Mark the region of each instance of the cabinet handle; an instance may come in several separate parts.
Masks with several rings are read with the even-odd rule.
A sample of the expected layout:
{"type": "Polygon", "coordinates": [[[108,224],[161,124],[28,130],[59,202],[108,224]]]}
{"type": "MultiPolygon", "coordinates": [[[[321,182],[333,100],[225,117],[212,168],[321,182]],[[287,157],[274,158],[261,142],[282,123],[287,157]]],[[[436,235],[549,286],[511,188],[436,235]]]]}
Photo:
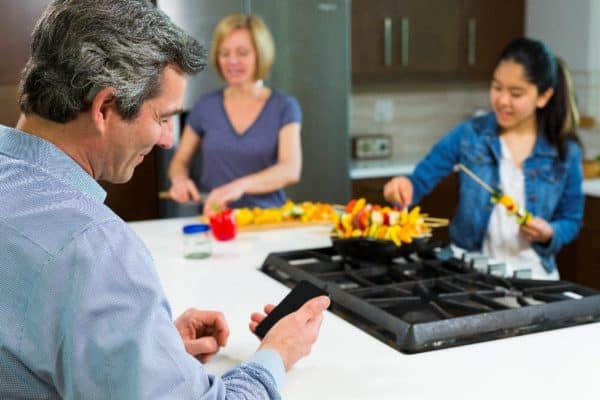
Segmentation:
{"type": "Polygon", "coordinates": [[[401,20],[401,63],[403,66],[407,66],[409,61],[409,33],[410,29],[409,24],[409,19],[403,17],[401,20]]]}
{"type": "Polygon", "coordinates": [[[468,20],[468,39],[467,60],[469,65],[475,65],[476,61],[476,42],[477,30],[476,19],[472,18],[468,20]]]}
{"type": "Polygon", "coordinates": [[[392,62],[392,18],[387,16],[384,20],[384,62],[385,66],[391,66],[392,62]]]}

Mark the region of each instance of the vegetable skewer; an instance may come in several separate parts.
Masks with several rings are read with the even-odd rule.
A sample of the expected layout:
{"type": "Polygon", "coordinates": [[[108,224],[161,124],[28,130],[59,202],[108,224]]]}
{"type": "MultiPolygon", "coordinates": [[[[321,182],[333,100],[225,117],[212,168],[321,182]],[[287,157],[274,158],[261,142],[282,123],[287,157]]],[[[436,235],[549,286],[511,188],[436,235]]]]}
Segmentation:
{"type": "Polygon", "coordinates": [[[524,208],[518,205],[513,198],[503,193],[501,189],[498,188],[494,189],[480,178],[463,164],[459,163],[454,166],[455,171],[461,170],[492,195],[491,200],[494,203],[498,203],[504,206],[508,213],[516,216],[519,225],[525,225],[532,219],[532,214],[524,208]]]}

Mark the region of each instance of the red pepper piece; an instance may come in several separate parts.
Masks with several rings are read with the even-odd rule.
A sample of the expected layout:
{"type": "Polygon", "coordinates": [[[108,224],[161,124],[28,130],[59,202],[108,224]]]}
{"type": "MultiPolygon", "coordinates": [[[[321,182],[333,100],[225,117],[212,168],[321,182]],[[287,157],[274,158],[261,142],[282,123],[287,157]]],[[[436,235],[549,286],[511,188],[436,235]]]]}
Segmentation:
{"type": "Polygon", "coordinates": [[[233,239],[236,235],[237,230],[236,228],[235,217],[232,209],[226,209],[217,213],[210,217],[209,221],[211,229],[213,235],[217,240],[224,241],[233,239]]]}

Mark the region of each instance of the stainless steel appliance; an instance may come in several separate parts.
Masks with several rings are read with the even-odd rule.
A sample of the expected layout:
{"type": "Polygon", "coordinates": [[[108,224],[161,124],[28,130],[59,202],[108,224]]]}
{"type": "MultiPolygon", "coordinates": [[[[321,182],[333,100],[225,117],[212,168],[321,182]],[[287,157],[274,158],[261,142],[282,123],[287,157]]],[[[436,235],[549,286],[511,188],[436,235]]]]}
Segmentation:
{"type": "Polygon", "coordinates": [[[356,243],[334,241],[334,247],[294,251],[270,254],[261,267],[264,273],[290,286],[302,280],[307,280],[328,292],[332,301],[331,311],[363,330],[402,352],[411,353],[427,351],[571,326],[600,320],[600,292],[566,281],[546,281],[496,276],[492,265],[487,273],[479,272],[473,262],[452,257],[451,251],[434,243],[424,243],[391,255],[375,241],[356,243]]]}
{"type": "MultiPolygon", "coordinates": [[[[287,196],[296,201],[306,200],[345,203],[350,196],[349,157],[349,139],[350,53],[350,0],[332,0],[326,1],[307,0],[157,0],[156,5],[209,49],[213,29],[221,18],[233,12],[251,12],[263,17],[273,34],[276,47],[275,63],[266,84],[296,97],[303,111],[302,138],[303,162],[301,182],[286,189],[287,196]]],[[[223,85],[211,67],[190,80],[184,106],[189,109],[198,96],[223,85]]],[[[173,151],[161,151],[159,170],[163,171],[159,185],[162,191],[170,186],[165,172],[173,151]]],[[[196,209],[186,210],[172,204],[165,204],[161,210],[162,216],[173,216],[196,212],[196,209]]],[[[197,161],[194,170],[200,169],[197,161]]]]}

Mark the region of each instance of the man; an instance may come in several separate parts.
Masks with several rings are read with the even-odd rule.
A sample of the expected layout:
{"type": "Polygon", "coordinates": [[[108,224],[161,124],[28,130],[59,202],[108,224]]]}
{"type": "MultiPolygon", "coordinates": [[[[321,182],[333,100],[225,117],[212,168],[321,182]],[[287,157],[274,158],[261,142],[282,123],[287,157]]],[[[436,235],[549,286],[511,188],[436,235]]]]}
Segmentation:
{"type": "MultiPolygon", "coordinates": [[[[189,309],[174,324],[148,249],[124,222],[102,204],[106,194],[96,181],[126,182],[155,144],[166,149],[172,145],[171,116],[181,110],[186,74],[199,72],[205,64],[202,48],[153,7],[140,0],[55,0],[48,6],[33,32],[31,56],[22,75],[20,103],[22,115],[16,128],[0,127],[0,398],[198,399],[251,398],[277,398],[284,371],[308,353],[318,334],[323,312],[330,303],[326,297],[315,298],[271,328],[253,357],[219,378],[208,375],[198,359],[205,362],[226,344],[229,331],[221,313],[189,309]]],[[[251,331],[265,316],[257,312],[251,316],[251,331]]]]}

